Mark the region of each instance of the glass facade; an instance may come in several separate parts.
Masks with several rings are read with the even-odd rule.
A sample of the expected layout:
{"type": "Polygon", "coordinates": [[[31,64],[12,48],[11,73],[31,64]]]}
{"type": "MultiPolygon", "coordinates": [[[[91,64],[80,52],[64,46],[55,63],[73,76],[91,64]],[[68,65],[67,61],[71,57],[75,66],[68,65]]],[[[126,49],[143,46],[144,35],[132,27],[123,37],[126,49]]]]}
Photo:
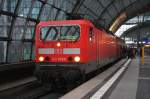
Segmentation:
{"type": "Polygon", "coordinates": [[[0,41],[0,48],[1,46],[0,51],[0,62],[4,63],[5,62],[6,54],[6,50],[7,42],[5,41],[0,41]]]}
{"type": "Polygon", "coordinates": [[[12,18],[11,16],[1,15],[0,18],[0,36],[3,37],[8,37],[8,32],[9,34],[11,24],[12,18]]]}

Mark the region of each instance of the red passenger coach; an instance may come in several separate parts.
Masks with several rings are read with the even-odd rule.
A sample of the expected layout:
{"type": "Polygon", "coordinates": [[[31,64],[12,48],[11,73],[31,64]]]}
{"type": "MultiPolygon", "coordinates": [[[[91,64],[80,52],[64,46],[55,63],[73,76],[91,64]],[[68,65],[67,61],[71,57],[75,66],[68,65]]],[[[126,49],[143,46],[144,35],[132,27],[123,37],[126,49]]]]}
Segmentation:
{"type": "Polygon", "coordinates": [[[115,36],[109,33],[107,33],[103,30],[97,29],[90,21],[86,20],[65,20],[63,21],[55,21],[41,22],[37,25],[36,32],[36,44],[35,42],[36,49],[36,53],[37,73],[42,74],[42,73],[46,73],[46,75],[50,75],[57,78],[56,74],[59,74],[65,78],[73,74],[87,74],[96,70],[122,57],[123,56],[121,52],[125,47],[125,43],[121,40],[115,36]]]}

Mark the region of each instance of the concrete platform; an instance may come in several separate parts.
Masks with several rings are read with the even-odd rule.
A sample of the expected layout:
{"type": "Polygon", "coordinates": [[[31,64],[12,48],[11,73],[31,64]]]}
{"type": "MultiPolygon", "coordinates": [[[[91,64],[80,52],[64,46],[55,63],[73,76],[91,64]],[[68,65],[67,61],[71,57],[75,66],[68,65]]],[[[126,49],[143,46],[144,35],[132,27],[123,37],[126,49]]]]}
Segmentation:
{"type": "Polygon", "coordinates": [[[111,76],[115,73],[116,73],[116,71],[122,67],[122,66],[126,61],[126,59],[124,59],[120,61],[113,66],[97,76],[88,81],[80,86],[76,88],[70,92],[63,96],[58,99],[89,99],[100,87],[101,89],[101,85],[102,87],[108,79],[112,77],[111,76]]]}
{"type": "MultiPolygon", "coordinates": [[[[133,58],[130,63],[130,61],[126,62],[127,64],[122,65],[114,74],[111,74],[112,76],[108,78],[110,79],[104,80],[103,81],[100,77],[96,77],[94,78],[90,81],[84,84],[72,91],[68,94],[60,98],[61,99],[150,99],[150,54],[149,56],[145,56],[145,63],[143,66],[140,62],[140,58],[138,57],[134,59],[133,58]],[[100,84],[100,82],[105,82],[102,84],[100,84]],[[98,85],[99,84],[102,86],[97,87],[98,85]],[[96,81],[98,83],[92,83],[96,81]],[[94,87],[90,87],[94,85],[96,86],[94,87]],[[92,90],[94,89],[95,91],[92,90]]],[[[100,76],[105,75],[105,76],[111,73],[109,72],[105,72],[105,74],[101,74],[100,76]]]]}
{"type": "Polygon", "coordinates": [[[114,88],[111,94],[108,98],[109,99],[136,99],[136,94],[138,83],[139,67],[138,63],[138,59],[133,59],[125,73],[120,80],[117,85],[116,88],[114,88]]]}
{"type": "Polygon", "coordinates": [[[104,98],[105,99],[150,99],[150,56],[145,56],[145,64],[143,65],[140,64],[139,59],[140,58],[133,59],[129,66],[127,70],[118,83],[115,87],[111,92],[108,97],[104,98]]]}
{"type": "Polygon", "coordinates": [[[138,81],[138,87],[137,92],[136,99],[150,99],[150,56],[146,56],[145,59],[145,64],[144,65],[140,65],[139,77],[138,79],[139,83],[138,81]]]}

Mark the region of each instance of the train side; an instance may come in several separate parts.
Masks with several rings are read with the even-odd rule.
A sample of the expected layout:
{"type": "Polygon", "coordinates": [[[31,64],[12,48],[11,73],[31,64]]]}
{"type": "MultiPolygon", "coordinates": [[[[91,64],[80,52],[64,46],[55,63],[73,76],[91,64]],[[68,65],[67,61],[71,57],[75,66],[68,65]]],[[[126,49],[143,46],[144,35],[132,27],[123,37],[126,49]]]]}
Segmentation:
{"type": "MultiPolygon", "coordinates": [[[[89,24],[89,26],[87,27],[89,31],[88,34],[89,36],[86,38],[88,38],[87,43],[88,45],[86,49],[87,49],[89,61],[88,61],[90,65],[89,69],[91,66],[92,68],[93,69],[97,69],[102,67],[122,57],[117,56],[117,46],[118,46],[117,42],[119,42],[117,38],[111,34],[107,33],[103,30],[100,30],[95,27],[94,26],[89,24]],[[91,35],[93,36],[91,37],[90,37],[91,35]],[[92,29],[92,33],[91,32],[92,29]],[[97,67],[94,67],[95,66],[97,67]]],[[[90,70],[88,71],[93,71],[91,70],[90,70]]]]}
{"type": "MultiPolygon", "coordinates": [[[[81,74],[87,74],[96,70],[110,63],[115,61],[120,58],[124,56],[123,52],[125,49],[125,45],[124,41],[109,33],[108,33],[101,29],[97,29],[90,21],[84,20],[66,20],[64,21],[57,21],[41,22],[37,25],[36,32],[36,40],[35,44],[36,48],[36,60],[37,66],[36,73],[40,75],[44,73],[44,74],[49,75],[50,78],[54,77],[63,76],[63,78],[65,78],[69,77],[73,74],[78,75],[77,72],[81,74]],[[66,28],[66,26],[72,26],[76,28],[70,32],[78,30],[77,31],[80,33],[77,33],[79,37],[75,39],[70,40],[70,38],[66,40],[62,39],[61,34],[64,31],[60,31],[60,35],[58,35],[61,28],[66,28]],[[50,35],[51,36],[55,33],[56,37],[52,40],[48,41],[44,40],[41,39],[41,29],[44,27],[50,27],[47,31],[53,31],[53,34],[50,35]]],[[[46,31],[45,35],[49,35],[46,31]]],[[[72,36],[70,37],[75,38],[73,34],[72,36]]]]}

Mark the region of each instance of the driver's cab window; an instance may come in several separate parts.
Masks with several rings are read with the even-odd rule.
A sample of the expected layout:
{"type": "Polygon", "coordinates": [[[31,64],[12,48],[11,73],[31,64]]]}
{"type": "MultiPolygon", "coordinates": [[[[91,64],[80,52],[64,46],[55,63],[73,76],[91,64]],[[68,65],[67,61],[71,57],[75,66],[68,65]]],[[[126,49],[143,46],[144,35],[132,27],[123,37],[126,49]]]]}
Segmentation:
{"type": "Polygon", "coordinates": [[[92,42],[93,38],[93,28],[91,27],[89,31],[89,41],[92,42]]]}

